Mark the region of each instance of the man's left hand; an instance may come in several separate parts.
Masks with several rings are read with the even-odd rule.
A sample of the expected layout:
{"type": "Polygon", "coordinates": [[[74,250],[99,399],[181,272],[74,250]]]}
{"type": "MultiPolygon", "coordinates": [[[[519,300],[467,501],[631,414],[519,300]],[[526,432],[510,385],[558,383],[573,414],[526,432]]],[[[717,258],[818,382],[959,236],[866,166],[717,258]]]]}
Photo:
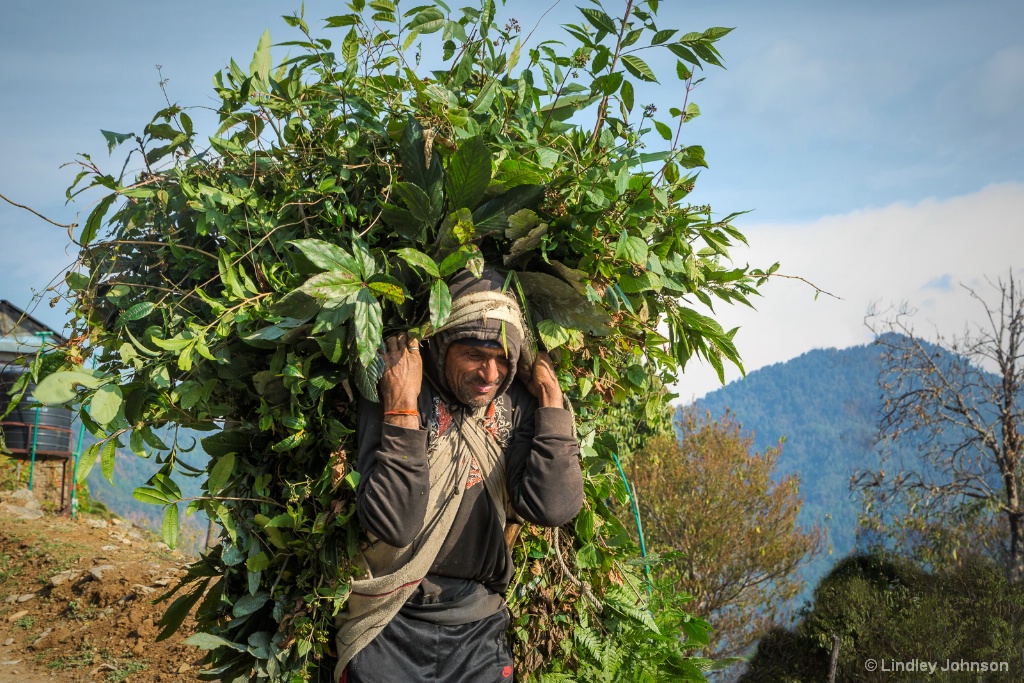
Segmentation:
{"type": "Polygon", "coordinates": [[[524,373],[520,370],[524,375],[523,379],[532,395],[538,398],[541,407],[564,407],[562,394],[552,360],[546,352],[539,352],[532,368],[524,373]]]}

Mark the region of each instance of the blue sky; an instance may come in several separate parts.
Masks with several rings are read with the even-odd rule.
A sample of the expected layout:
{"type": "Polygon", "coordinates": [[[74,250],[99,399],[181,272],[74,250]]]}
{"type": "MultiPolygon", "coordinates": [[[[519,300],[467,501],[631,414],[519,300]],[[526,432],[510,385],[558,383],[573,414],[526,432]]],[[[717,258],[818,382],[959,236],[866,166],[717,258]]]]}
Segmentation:
{"type": "MultiPolygon", "coordinates": [[[[752,242],[737,258],[760,265],[782,260],[784,272],[805,277],[843,299],[820,298],[795,281],[770,282],[758,312],[719,311],[727,325],[743,325],[737,341],[750,369],[789,358],[817,346],[844,346],[870,339],[861,321],[868,305],[907,302],[921,310],[921,324],[958,330],[973,313],[961,287],[1024,266],[1021,232],[1024,227],[1024,4],[1019,1],[862,0],[855,3],[792,1],[770,3],[734,0],[729,2],[662,2],[659,26],[699,31],[714,25],[737,28],[719,44],[728,69],[712,69],[693,97],[703,114],[686,128],[687,142],[704,145],[710,165],[699,180],[694,199],[720,211],[753,210],[737,222],[752,242]]],[[[247,65],[262,30],[269,28],[276,42],[296,37],[278,17],[298,10],[299,2],[177,2],[172,4],[56,1],[44,3],[2,3],[0,16],[0,192],[63,223],[88,210],[88,200],[65,207],[62,195],[74,172],[58,168],[81,151],[108,158],[99,130],[139,131],[163,102],[155,64],[161,64],[171,100],[187,105],[211,104],[211,75],[232,57],[247,65]]],[[[64,231],[0,202],[0,297],[24,305],[70,262],[64,231]]],[[[499,11],[531,28],[550,2],[520,2],[499,11]]],[[[536,36],[552,37],[557,24],[581,19],[573,3],[557,3],[536,36]]],[[[637,100],[666,109],[679,104],[675,85],[639,90],[637,100]]],[[[695,366],[679,389],[683,398],[714,388],[710,372],[695,366]]],[[[306,2],[307,20],[342,13],[342,2],[306,2]]],[[[59,327],[64,311],[41,306],[37,313],[59,327]]],[[[607,2],[608,13],[621,12],[619,3],[607,2]]]]}

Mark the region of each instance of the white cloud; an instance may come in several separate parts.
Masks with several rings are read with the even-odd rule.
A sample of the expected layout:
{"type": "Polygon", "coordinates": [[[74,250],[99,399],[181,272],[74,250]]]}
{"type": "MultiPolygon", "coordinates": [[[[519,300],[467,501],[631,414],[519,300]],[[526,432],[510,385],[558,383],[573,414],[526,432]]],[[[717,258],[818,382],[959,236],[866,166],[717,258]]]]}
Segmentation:
{"type": "MultiPolygon", "coordinates": [[[[718,310],[724,327],[741,326],[736,341],[748,372],[794,357],[814,348],[841,347],[870,342],[871,334],[862,321],[872,304],[882,309],[905,302],[919,310],[916,321],[922,331],[933,329],[956,333],[981,312],[959,284],[975,286],[1024,266],[1024,183],[1006,183],[986,187],[978,192],[943,200],[929,199],[913,205],[902,204],[822,218],[805,224],[740,225],[753,246],[736,257],[760,266],[781,260],[781,273],[802,277],[840,298],[821,295],[815,301],[813,289],[798,281],[781,279],[767,284],[755,311],[736,307],[718,310]]],[[[695,364],[685,375],[677,390],[683,400],[699,397],[720,386],[711,368],[695,364]]],[[[740,377],[738,371],[728,370],[727,381],[740,377]]]]}

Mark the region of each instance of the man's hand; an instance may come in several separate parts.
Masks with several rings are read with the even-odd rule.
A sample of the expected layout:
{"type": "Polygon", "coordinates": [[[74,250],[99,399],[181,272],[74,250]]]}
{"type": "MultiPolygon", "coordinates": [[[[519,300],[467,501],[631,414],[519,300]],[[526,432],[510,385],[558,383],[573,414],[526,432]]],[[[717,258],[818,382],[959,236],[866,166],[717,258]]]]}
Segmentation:
{"type": "Polygon", "coordinates": [[[552,361],[549,355],[544,352],[538,352],[534,365],[531,369],[520,368],[519,371],[528,389],[539,401],[541,407],[551,407],[564,408],[563,397],[552,361]]]}
{"type": "Polygon", "coordinates": [[[420,426],[417,404],[422,382],[423,368],[419,350],[419,339],[409,339],[404,332],[388,338],[385,342],[386,349],[383,356],[385,368],[380,383],[380,391],[385,413],[384,418],[385,422],[399,426],[416,429],[420,426]]]}

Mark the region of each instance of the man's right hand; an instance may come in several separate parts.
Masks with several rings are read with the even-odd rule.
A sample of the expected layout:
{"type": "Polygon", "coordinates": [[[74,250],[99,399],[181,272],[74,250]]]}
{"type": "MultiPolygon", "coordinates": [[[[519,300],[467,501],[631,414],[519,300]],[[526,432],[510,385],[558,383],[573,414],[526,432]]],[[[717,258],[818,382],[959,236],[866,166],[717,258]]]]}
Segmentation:
{"type": "Polygon", "coordinates": [[[420,340],[410,338],[403,332],[388,338],[385,342],[384,361],[385,368],[380,383],[380,391],[385,413],[384,418],[385,422],[398,426],[416,429],[420,426],[417,404],[421,388],[423,367],[419,349],[420,340]]]}

